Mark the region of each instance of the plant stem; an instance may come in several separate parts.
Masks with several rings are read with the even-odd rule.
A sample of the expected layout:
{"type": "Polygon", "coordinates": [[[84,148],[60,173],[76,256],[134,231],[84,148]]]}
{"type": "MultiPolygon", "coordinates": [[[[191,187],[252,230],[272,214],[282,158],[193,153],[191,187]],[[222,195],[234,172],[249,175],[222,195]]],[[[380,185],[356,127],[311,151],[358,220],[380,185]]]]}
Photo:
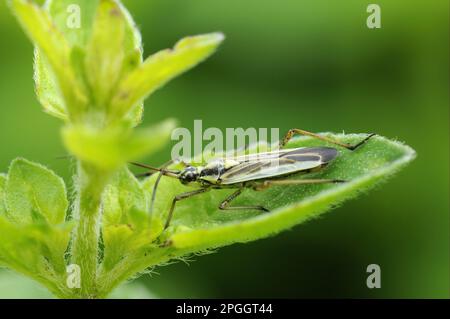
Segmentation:
{"type": "Polygon", "coordinates": [[[74,296],[85,298],[96,298],[98,293],[96,285],[97,270],[98,262],[99,230],[101,214],[101,198],[109,175],[107,172],[101,171],[85,163],[78,162],[78,185],[76,206],[74,208],[74,216],[77,221],[77,225],[73,241],[71,254],[72,258],[72,263],[77,264],[80,268],[80,274],[81,284],[80,288],[74,296]]]}

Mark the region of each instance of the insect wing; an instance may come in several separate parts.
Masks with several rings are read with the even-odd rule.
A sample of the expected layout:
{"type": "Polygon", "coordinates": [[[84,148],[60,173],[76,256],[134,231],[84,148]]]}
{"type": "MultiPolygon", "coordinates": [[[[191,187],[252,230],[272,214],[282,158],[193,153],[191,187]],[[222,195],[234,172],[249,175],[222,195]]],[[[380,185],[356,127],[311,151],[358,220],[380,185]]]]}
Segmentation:
{"type": "Polygon", "coordinates": [[[319,167],[333,160],[338,154],[336,149],[324,147],[316,147],[312,148],[299,148],[251,155],[247,161],[245,156],[240,157],[240,160],[244,160],[240,164],[236,165],[225,172],[221,177],[221,184],[231,184],[254,180],[263,179],[295,173],[319,167]]]}

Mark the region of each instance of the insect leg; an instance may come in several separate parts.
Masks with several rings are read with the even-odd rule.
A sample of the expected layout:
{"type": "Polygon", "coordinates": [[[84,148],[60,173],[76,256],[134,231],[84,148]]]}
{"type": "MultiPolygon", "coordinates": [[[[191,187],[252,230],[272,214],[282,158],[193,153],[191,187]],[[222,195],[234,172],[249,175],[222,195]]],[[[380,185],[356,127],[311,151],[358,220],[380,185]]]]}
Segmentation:
{"type": "Polygon", "coordinates": [[[181,200],[186,199],[205,192],[210,190],[210,188],[202,188],[196,190],[176,195],[172,201],[172,203],[166,222],[164,228],[164,230],[168,228],[170,224],[172,218],[176,203],[181,200]]]}
{"type": "Polygon", "coordinates": [[[284,147],[294,135],[298,134],[303,135],[310,136],[318,139],[324,141],[340,146],[346,148],[350,150],[354,150],[358,148],[358,147],[362,145],[375,135],[374,133],[370,134],[361,141],[354,145],[349,144],[340,142],[336,140],[310,132],[304,130],[298,129],[292,129],[290,130],[289,130],[285,137],[280,141],[279,147],[280,149],[284,147]]]}
{"type": "Polygon", "coordinates": [[[270,211],[262,206],[231,206],[230,208],[229,204],[237,197],[242,193],[242,189],[238,189],[237,191],[233,193],[228,197],[219,205],[219,209],[222,210],[258,210],[266,212],[270,211]]]}
{"type": "Polygon", "coordinates": [[[295,180],[289,179],[286,179],[282,180],[267,180],[263,182],[257,183],[254,184],[253,188],[258,191],[266,189],[271,186],[291,185],[320,184],[342,183],[346,182],[345,180],[335,179],[303,179],[295,180]]]}

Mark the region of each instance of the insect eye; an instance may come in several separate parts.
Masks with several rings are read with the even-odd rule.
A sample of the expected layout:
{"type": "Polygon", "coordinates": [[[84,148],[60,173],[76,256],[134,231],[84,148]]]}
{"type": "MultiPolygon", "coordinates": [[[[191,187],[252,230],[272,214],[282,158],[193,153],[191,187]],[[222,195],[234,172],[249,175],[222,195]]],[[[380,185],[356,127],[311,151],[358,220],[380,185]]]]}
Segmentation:
{"type": "Polygon", "coordinates": [[[187,180],[190,181],[194,181],[196,177],[196,176],[193,172],[189,172],[186,177],[187,180]]]}
{"type": "Polygon", "coordinates": [[[183,184],[185,184],[194,181],[197,179],[197,173],[195,169],[188,168],[181,174],[180,179],[183,184]]]}

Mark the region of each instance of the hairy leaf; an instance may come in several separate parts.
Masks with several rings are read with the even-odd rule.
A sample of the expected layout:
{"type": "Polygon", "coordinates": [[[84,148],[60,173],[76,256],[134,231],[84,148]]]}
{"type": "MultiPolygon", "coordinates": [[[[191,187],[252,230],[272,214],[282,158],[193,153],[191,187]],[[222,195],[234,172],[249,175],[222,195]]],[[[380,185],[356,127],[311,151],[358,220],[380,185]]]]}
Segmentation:
{"type": "MultiPolygon", "coordinates": [[[[245,242],[274,234],[317,216],[348,199],[356,196],[365,190],[384,180],[413,159],[415,154],[412,149],[398,142],[394,142],[382,137],[374,137],[366,144],[353,152],[345,149],[340,149],[340,156],[330,165],[322,171],[301,176],[294,176],[288,178],[328,178],[343,179],[349,181],[343,184],[317,185],[276,186],[260,192],[248,189],[237,199],[233,201],[233,205],[262,205],[270,210],[269,214],[252,211],[222,211],[218,209],[220,202],[234,190],[214,190],[178,203],[174,214],[172,230],[169,229],[167,236],[174,248],[183,249],[202,249],[221,246],[237,242],[245,242]]],[[[165,178],[161,183],[157,196],[156,215],[165,218],[171,201],[175,195],[193,189],[181,185],[177,180],[165,178]]],[[[310,138],[298,138],[287,144],[290,148],[303,146],[324,145],[324,143],[310,138]]],[[[364,137],[363,135],[328,135],[349,143],[355,143],[364,137]]],[[[151,178],[145,182],[145,189],[150,192],[155,178],[151,178]]]]}
{"type": "MultiPolygon", "coordinates": [[[[67,121],[70,115],[75,119],[86,109],[89,104],[106,104],[104,88],[94,88],[97,98],[97,102],[89,101],[91,91],[87,87],[87,80],[86,75],[90,75],[90,85],[97,86],[112,82],[111,78],[107,78],[108,74],[118,77],[126,75],[142,62],[141,36],[130,15],[118,0],[47,0],[43,9],[31,1],[21,0],[10,0],[13,9],[24,28],[36,46],[34,63],[36,92],[39,100],[45,111],[51,115],[67,121]],[[83,56],[77,53],[86,51],[87,46],[91,46],[87,53],[98,52],[99,45],[105,50],[112,52],[118,48],[111,45],[114,41],[110,41],[100,34],[111,36],[110,40],[114,40],[121,46],[123,55],[119,57],[120,50],[116,50],[115,62],[119,59],[120,63],[112,63],[111,59],[95,59],[89,53],[86,64],[83,56]],[[122,28],[121,37],[113,28],[117,28],[119,23],[106,23],[100,13],[95,20],[98,5],[103,8],[113,6],[120,17],[122,28]],[[107,68],[101,67],[102,63],[109,64],[107,68]],[[103,32],[94,32],[100,28],[103,32]]],[[[140,121],[141,111],[137,110],[132,119],[136,124],[140,121]]],[[[97,58],[102,58],[97,54],[97,58]]]]}
{"type": "MultiPolygon", "coordinates": [[[[97,9],[100,4],[103,8],[112,6],[117,13],[118,12],[120,17],[125,19],[125,35],[123,38],[123,45],[127,55],[135,53],[142,53],[142,42],[140,33],[127,9],[119,1],[113,0],[47,0],[45,8],[47,9],[56,25],[64,34],[67,40],[72,47],[86,48],[89,42],[92,42],[95,25],[99,26],[100,21],[96,21],[96,17],[100,18],[97,9]],[[78,28],[76,23],[80,23],[78,28]]],[[[106,28],[114,28],[114,25],[105,25],[106,28]]]]}
{"type": "Polygon", "coordinates": [[[36,66],[36,83],[38,96],[47,112],[58,117],[66,117],[66,112],[75,116],[81,111],[86,104],[87,98],[85,94],[77,81],[75,74],[70,66],[71,47],[61,32],[53,22],[48,12],[31,1],[21,0],[11,0],[10,2],[13,10],[24,29],[39,51],[36,55],[36,60],[38,64],[43,62],[43,66],[36,66]],[[53,95],[50,90],[56,90],[53,95]],[[41,83],[40,78],[43,79],[41,83]]]}
{"type": "Polygon", "coordinates": [[[112,110],[116,117],[120,117],[133,110],[135,106],[147,97],[153,92],[175,77],[190,69],[213,54],[224,38],[223,34],[219,33],[212,33],[203,35],[188,37],[181,40],[176,44],[174,48],[161,51],[147,58],[141,66],[129,74],[120,84],[112,102],[112,110]]]}
{"type": "Polygon", "coordinates": [[[68,120],[68,116],[63,96],[62,95],[59,90],[56,77],[46,57],[36,47],[35,51],[34,62],[34,78],[37,97],[42,106],[44,111],[49,114],[64,121],[68,120]]]}
{"type": "Polygon", "coordinates": [[[53,21],[60,31],[63,32],[65,37],[71,46],[85,47],[89,40],[91,34],[97,7],[100,0],[47,0],[45,4],[45,8],[49,13],[53,21]]]}
{"type": "Polygon", "coordinates": [[[2,236],[0,243],[0,264],[32,278],[46,286],[52,292],[57,295],[67,294],[67,287],[64,286],[64,280],[66,273],[64,254],[68,244],[71,230],[71,224],[66,224],[55,226],[43,223],[38,223],[25,225],[21,225],[12,223],[2,216],[0,216],[0,232],[2,236]]]}
{"type": "Polygon", "coordinates": [[[40,260],[39,244],[26,233],[24,228],[10,222],[4,216],[0,216],[0,231],[2,235],[2,239],[0,242],[0,256],[1,264],[26,274],[34,273],[38,273],[40,260]]]}
{"type": "Polygon", "coordinates": [[[107,226],[123,224],[128,224],[135,227],[139,227],[139,224],[135,224],[131,215],[130,215],[133,209],[139,210],[145,212],[147,209],[146,196],[139,182],[128,169],[124,168],[115,174],[111,183],[107,187],[103,196],[103,225],[107,226]]]}
{"type": "Polygon", "coordinates": [[[30,162],[24,159],[17,159],[12,162],[9,170],[6,188],[7,217],[13,222],[21,224],[27,224],[42,219],[51,224],[59,224],[64,222],[68,203],[66,192],[65,185],[62,179],[46,168],[38,164],[30,162]]]}
{"type": "MultiPolygon", "coordinates": [[[[119,79],[123,76],[122,71],[125,70],[128,72],[138,66],[139,60],[126,61],[130,63],[125,67],[125,63],[126,59],[130,53],[126,40],[127,36],[127,20],[125,15],[118,3],[112,0],[102,0],[99,5],[93,27],[92,34],[87,46],[86,57],[86,72],[88,81],[94,95],[96,105],[101,106],[106,106],[119,79]]],[[[138,51],[138,57],[141,57],[138,51]]]]}
{"type": "MultiPolygon", "coordinates": [[[[54,24],[64,35],[65,39],[70,47],[75,47],[84,48],[91,32],[95,9],[98,4],[96,0],[47,0],[44,8],[50,15],[54,24]]],[[[59,92],[57,79],[46,57],[36,47],[35,52],[35,59],[34,63],[36,92],[39,100],[46,112],[56,117],[64,120],[68,119],[66,108],[63,97],[59,92]]]]}
{"type": "Polygon", "coordinates": [[[122,168],[114,177],[112,181],[105,190],[104,197],[103,222],[102,226],[104,242],[104,257],[102,266],[105,271],[111,269],[127,255],[144,246],[151,244],[155,234],[159,233],[162,228],[161,224],[152,223],[158,228],[151,232],[150,228],[147,200],[146,195],[140,183],[128,169],[122,168]]]}

